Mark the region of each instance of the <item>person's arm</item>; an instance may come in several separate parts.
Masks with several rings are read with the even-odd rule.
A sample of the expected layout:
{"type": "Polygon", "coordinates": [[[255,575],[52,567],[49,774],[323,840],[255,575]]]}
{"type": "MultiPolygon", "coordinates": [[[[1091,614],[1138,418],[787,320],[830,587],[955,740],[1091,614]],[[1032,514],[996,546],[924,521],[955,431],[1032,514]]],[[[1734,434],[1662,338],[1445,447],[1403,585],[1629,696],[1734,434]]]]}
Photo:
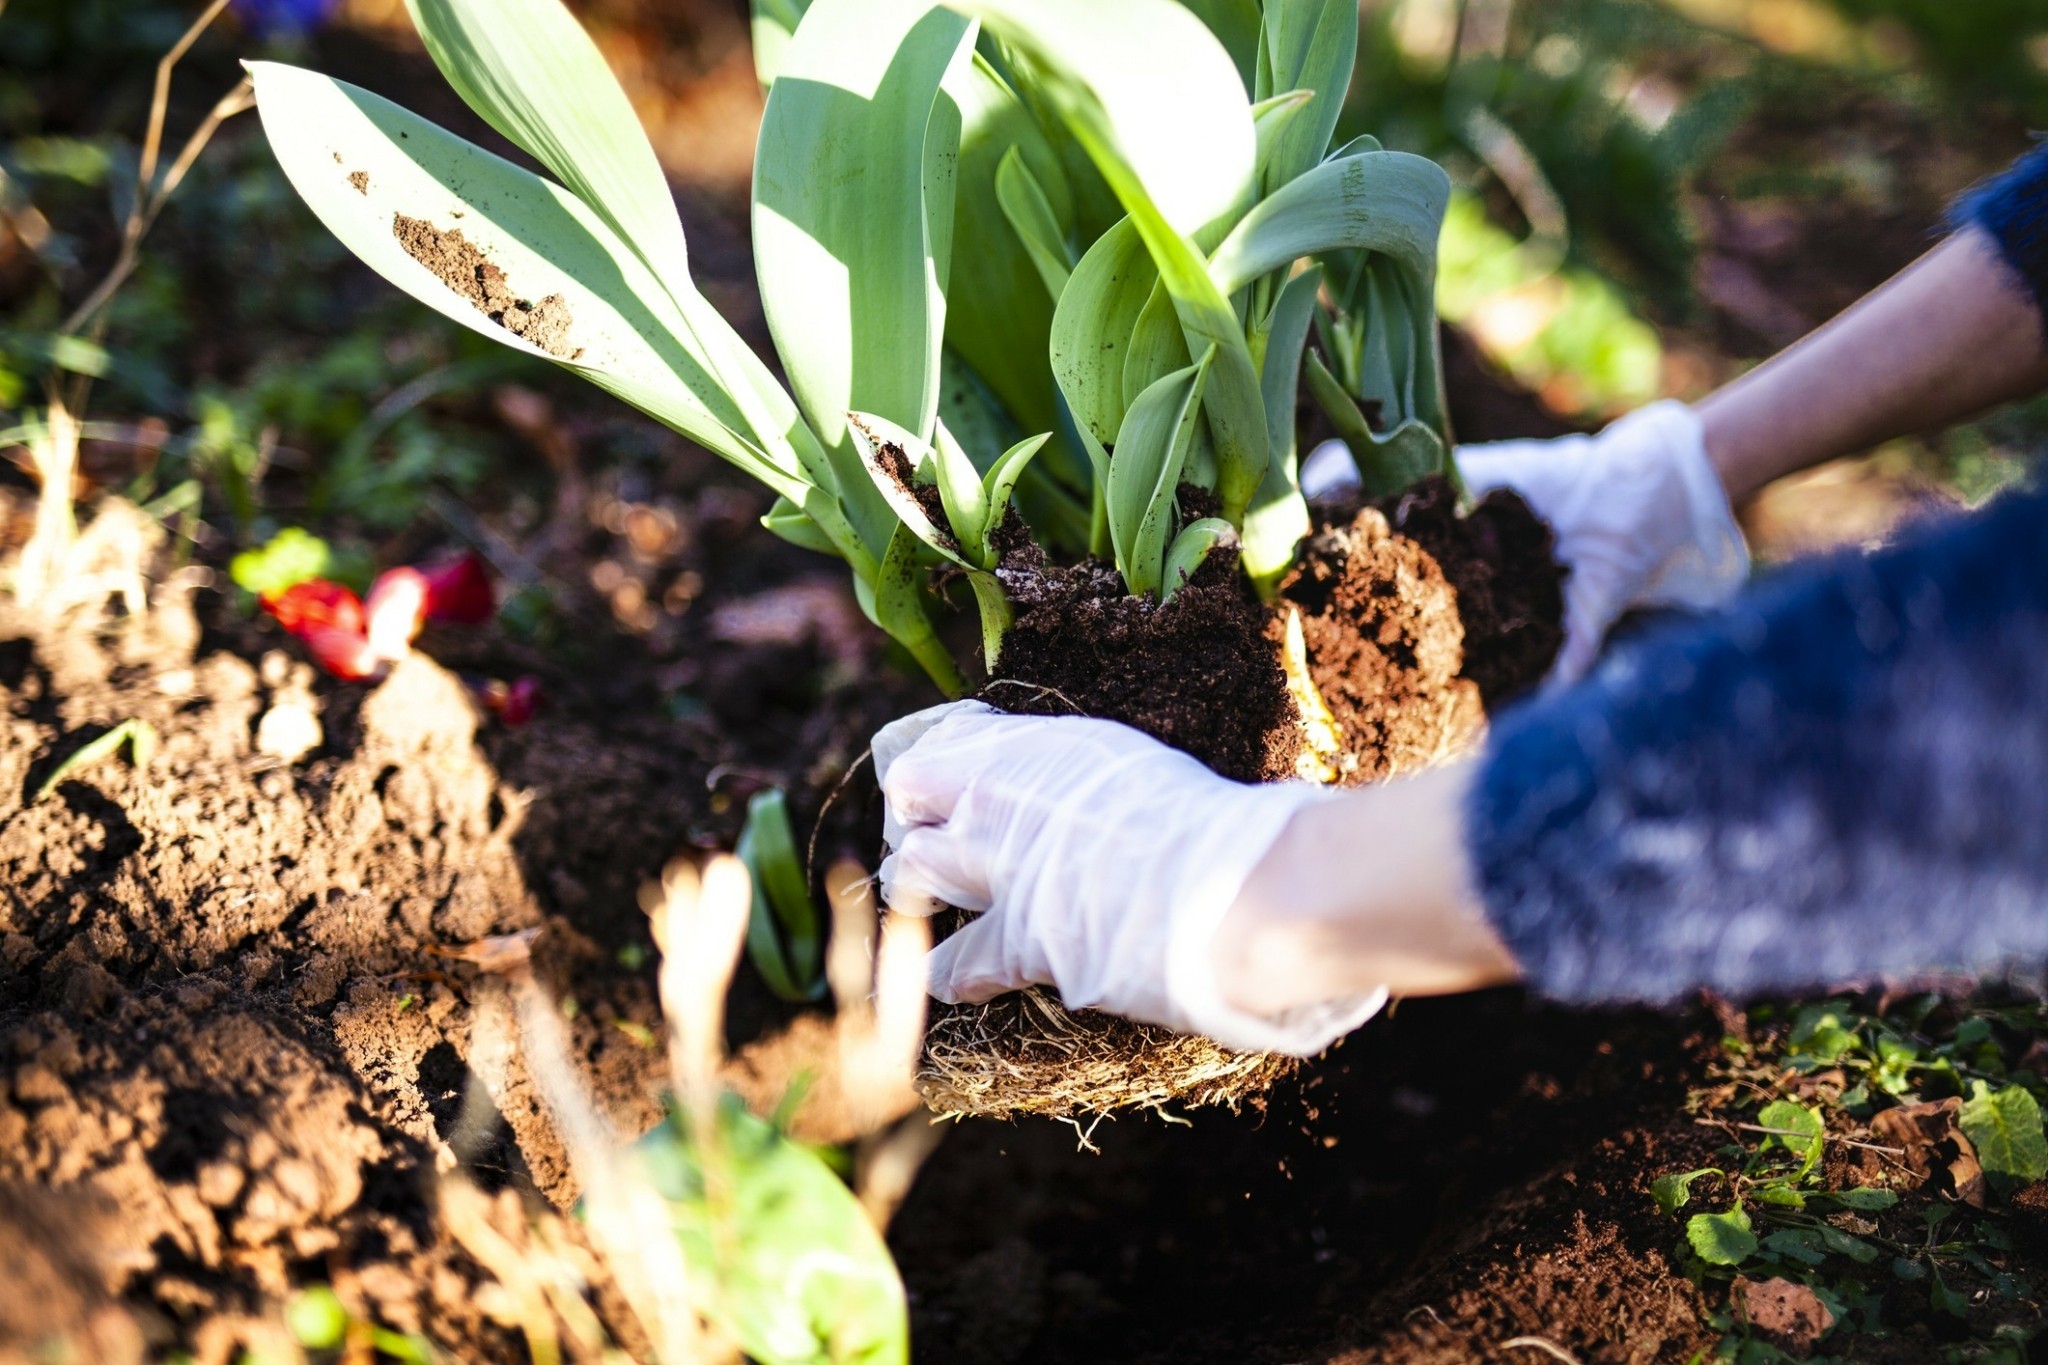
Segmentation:
{"type": "Polygon", "coordinates": [[[1907,435],[1941,428],[2048,387],[2048,362],[2041,313],[1998,238],[1973,222],[1816,332],[1696,404],[1708,455],[1731,502],[1740,503],[1773,479],[1907,435]]]}
{"type": "Polygon", "coordinates": [[[1480,759],[1301,810],[1250,875],[1219,931],[1213,955],[1223,999],[1257,1014],[1386,982],[1396,994],[1458,990],[1523,975],[1539,993],[1577,1001],[1664,1000],[1701,985],[1733,995],[1906,973],[2048,965],[2048,493],[2009,497],[1976,519],[1926,530],[1894,549],[1791,571],[1720,619],[1660,631],[1626,648],[1592,680],[1503,717],[1480,759]]]}

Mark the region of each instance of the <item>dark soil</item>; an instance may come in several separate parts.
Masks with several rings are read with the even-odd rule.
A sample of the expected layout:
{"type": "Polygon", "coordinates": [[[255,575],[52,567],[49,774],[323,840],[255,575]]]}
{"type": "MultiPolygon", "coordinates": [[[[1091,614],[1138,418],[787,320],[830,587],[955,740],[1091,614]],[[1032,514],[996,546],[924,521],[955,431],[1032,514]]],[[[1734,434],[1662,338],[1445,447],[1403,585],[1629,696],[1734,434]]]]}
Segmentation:
{"type": "Polygon", "coordinates": [[[1230,556],[1213,555],[1167,604],[1129,597],[1115,569],[1097,562],[1056,569],[1032,561],[1001,571],[1017,613],[985,696],[991,704],[1021,714],[1085,714],[1121,721],[1200,758],[1223,775],[1245,782],[1291,777],[1301,736],[1276,652],[1264,636],[1267,612],[1230,556]]]}
{"type": "MultiPolygon", "coordinates": [[[[574,322],[564,296],[553,293],[536,302],[518,296],[511,288],[503,269],[494,263],[458,229],[443,231],[426,221],[395,212],[392,233],[406,252],[497,324],[556,359],[575,360],[583,351],[570,340],[574,322]]],[[[368,175],[357,171],[349,180],[359,192],[368,193],[368,175]]]]}

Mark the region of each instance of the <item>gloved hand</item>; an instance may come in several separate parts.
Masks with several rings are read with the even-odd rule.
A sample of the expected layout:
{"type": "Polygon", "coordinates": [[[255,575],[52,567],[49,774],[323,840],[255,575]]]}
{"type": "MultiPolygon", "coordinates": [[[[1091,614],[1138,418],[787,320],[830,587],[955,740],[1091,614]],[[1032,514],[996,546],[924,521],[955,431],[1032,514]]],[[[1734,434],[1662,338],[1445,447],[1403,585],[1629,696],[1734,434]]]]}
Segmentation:
{"type": "Polygon", "coordinates": [[[1008,716],[978,702],[958,702],[906,717],[879,731],[872,747],[885,799],[885,837],[892,850],[881,869],[884,898],[895,910],[926,914],[940,901],[980,915],[932,950],[931,993],[950,1003],[978,1002],[1034,982],[1053,985],[1070,1008],[1097,1008],[1215,1039],[1228,1047],[1312,1055],[1371,1016],[1385,1001],[1386,991],[1261,1018],[1230,1006],[1219,989],[1212,950],[1217,931],[1248,877],[1297,810],[1330,794],[1306,783],[1239,785],[1130,727],[1095,719],[1008,716]]]}
{"type": "MultiPolygon", "coordinates": [[[[1733,596],[1749,575],[1749,555],[1716,471],[1706,456],[1700,419],[1687,405],[1667,399],[1625,416],[1596,435],[1461,446],[1456,453],[1459,468],[1475,496],[1502,485],[1515,489],[1553,527],[1559,558],[1572,570],[1564,586],[1566,642],[1551,675],[1554,682],[1573,681],[1591,668],[1608,628],[1632,607],[1678,606],[1698,610],[1720,605],[1733,596]]],[[[1351,467],[1343,446],[1326,456],[1324,443],[1303,467],[1303,487],[1320,492],[1339,486],[1337,456],[1351,467]]]]}

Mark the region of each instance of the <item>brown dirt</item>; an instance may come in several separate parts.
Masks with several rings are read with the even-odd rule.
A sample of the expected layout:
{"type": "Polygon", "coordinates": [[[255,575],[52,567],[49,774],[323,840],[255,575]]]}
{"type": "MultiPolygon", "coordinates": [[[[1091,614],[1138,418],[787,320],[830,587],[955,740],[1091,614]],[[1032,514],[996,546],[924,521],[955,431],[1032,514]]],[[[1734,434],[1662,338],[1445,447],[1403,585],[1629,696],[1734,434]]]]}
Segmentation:
{"type": "Polygon", "coordinates": [[[1229,555],[1212,555],[1189,583],[1166,604],[1129,597],[1113,568],[1095,562],[1063,569],[1030,562],[1001,571],[1017,613],[984,699],[1019,714],[1084,714],[1118,720],[1196,756],[1224,775],[1244,782],[1290,777],[1301,738],[1276,653],[1263,634],[1267,613],[1229,555]]]}
{"type": "MultiPolygon", "coordinates": [[[[562,294],[551,294],[535,302],[520,297],[512,289],[502,268],[495,264],[458,229],[444,231],[423,220],[395,212],[392,232],[406,252],[498,325],[557,359],[574,360],[583,353],[571,340],[574,319],[562,294]]],[[[353,175],[350,182],[367,194],[367,175],[358,183],[353,175]]]]}

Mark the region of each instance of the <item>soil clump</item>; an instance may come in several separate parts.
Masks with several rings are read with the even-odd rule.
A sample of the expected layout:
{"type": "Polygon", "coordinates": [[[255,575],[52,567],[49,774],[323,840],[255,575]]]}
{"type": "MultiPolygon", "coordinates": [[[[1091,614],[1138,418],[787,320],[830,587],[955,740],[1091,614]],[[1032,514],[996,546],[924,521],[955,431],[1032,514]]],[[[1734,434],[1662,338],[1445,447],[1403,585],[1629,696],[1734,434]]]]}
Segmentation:
{"type": "MultiPolygon", "coordinates": [[[[425,220],[397,213],[393,217],[393,235],[407,253],[498,325],[557,359],[574,361],[583,351],[570,340],[574,319],[562,294],[551,294],[536,302],[521,298],[511,289],[506,274],[457,229],[443,231],[425,220]]],[[[350,180],[358,191],[367,194],[367,175],[361,181],[350,180]]]]}

